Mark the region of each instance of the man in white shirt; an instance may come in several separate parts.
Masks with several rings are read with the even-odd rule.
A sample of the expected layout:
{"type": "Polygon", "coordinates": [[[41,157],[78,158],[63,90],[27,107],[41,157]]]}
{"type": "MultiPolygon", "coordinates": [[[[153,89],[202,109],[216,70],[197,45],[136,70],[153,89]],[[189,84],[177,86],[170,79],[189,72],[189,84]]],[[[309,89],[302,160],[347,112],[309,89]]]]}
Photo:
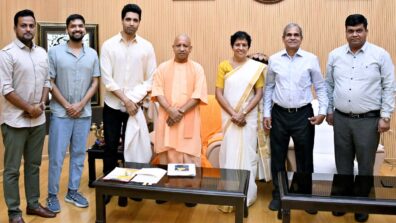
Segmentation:
{"type": "MultiPolygon", "coordinates": [[[[270,130],[271,162],[271,170],[273,181],[273,198],[269,205],[270,210],[279,210],[280,206],[279,188],[277,175],[279,171],[285,171],[285,162],[287,154],[290,137],[293,139],[296,154],[297,172],[313,173],[313,152],[315,128],[314,125],[318,125],[322,123],[325,117],[328,101],[324,82],[317,57],[313,54],[300,49],[303,36],[301,26],[290,22],[284,29],[282,38],[286,49],[275,54],[270,57],[266,81],[264,100],[264,128],[270,130]],[[319,114],[314,116],[311,102],[314,98],[310,89],[313,84],[319,101],[319,114]]],[[[307,212],[315,215],[316,211],[307,211],[307,212]]]]}
{"type": "MultiPolygon", "coordinates": [[[[123,29],[121,32],[104,42],[101,52],[100,62],[102,77],[102,81],[106,90],[105,94],[103,114],[105,147],[104,165],[103,172],[107,175],[117,164],[117,150],[120,144],[120,139],[122,135],[124,141],[128,118],[133,117],[138,119],[138,123],[145,123],[143,114],[138,104],[147,94],[151,90],[152,80],[152,74],[156,67],[156,60],[154,50],[151,43],[136,34],[141,20],[141,10],[139,6],[135,4],[128,4],[124,6],[121,14],[123,29]]],[[[145,148],[147,143],[150,146],[148,138],[148,130],[146,125],[136,126],[137,139],[144,135],[144,141],[133,144],[138,148],[142,145],[138,143],[144,143],[145,148]]]]}
{"type": "MultiPolygon", "coordinates": [[[[367,27],[367,19],[362,15],[358,14],[354,14],[347,17],[345,23],[347,44],[333,50],[329,55],[327,70],[326,81],[329,100],[329,104],[327,114],[327,121],[330,125],[334,125],[335,159],[338,174],[353,174],[354,162],[355,156],[358,163],[358,171],[359,175],[373,175],[373,170],[376,153],[380,137],[380,133],[387,132],[390,128],[390,118],[394,108],[394,66],[391,58],[388,52],[377,46],[366,41],[368,32],[367,27]]],[[[362,222],[368,220],[368,214],[362,213],[355,213],[355,220],[362,222]]],[[[339,216],[345,214],[333,212],[334,215],[339,216]]]]}
{"type": "Polygon", "coordinates": [[[45,102],[47,98],[49,89],[51,87],[48,72],[48,65],[47,54],[44,49],[34,44],[33,39],[36,32],[36,21],[33,11],[26,9],[16,13],[14,17],[14,30],[17,38],[0,51],[0,86],[2,98],[0,113],[0,119],[1,129],[5,151],[4,154],[4,168],[3,177],[4,199],[8,209],[9,223],[24,223],[20,206],[19,180],[20,176],[20,168],[23,157],[24,175],[24,183],[26,198],[26,214],[31,215],[36,215],[48,218],[54,218],[56,214],[44,207],[39,203],[40,193],[40,169],[45,133],[45,102]]]}

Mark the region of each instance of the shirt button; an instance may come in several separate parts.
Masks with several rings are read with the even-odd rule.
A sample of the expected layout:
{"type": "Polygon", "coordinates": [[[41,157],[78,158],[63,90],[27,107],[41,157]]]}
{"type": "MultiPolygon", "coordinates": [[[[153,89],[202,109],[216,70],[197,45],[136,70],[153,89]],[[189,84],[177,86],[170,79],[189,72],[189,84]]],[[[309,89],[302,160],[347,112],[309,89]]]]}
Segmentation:
{"type": "Polygon", "coordinates": [[[348,100],[348,102],[351,102],[351,100],[348,100]]]}
{"type": "Polygon", "coordinates": [[[353,78],[350,79],[353,80],[353,78]]]}
{"type": "Polygon", "coordinates": [[[351,91],[351,87],[349,90],[351,91]]]}

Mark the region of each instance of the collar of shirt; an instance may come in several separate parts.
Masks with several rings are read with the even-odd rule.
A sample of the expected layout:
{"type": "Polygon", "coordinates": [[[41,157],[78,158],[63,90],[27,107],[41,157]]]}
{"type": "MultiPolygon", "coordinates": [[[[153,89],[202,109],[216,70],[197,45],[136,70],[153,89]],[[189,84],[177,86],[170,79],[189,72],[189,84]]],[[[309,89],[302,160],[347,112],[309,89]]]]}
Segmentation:
{"type": "Polygon", "coordinates": [[[347,43],[345,46],[345,53],[348,54],[348,53],[354,55],[355,55],[361,52],[363,53],[366,52],[368,47],[369,43],[366,41],[362,47],[355,53],[352,52],[349,45],[347,43]]]}
{"type": "MultiPolygon", "coordinates": [[[[26,47],[27,48],[28,48],[25,44],[18,39],[16,38],[14,41],[14,42],[18,47],[22,49],[26,47]]],[[[36,45],[33,41],[32,48],[32,49],[36,47],[36,45]]]]}
{"type": "Polygon", "coordinates": [[[81,58],[84,54],[85,56],[85,49],[86,47],[83,43],[82,48],[80,54],[77,56],[74,54],[72,48],[69,47],[68,43],[64,44],[64,50],[68,53],[72,55],[78,57],[76,58],[81,58]]]}
{"type": "Polygon", "coordinates": [[[283,50],[281,54],[281,56],[285,56],[289,58],[290,59],[292,59],[296,56],[303,57],[304,51],[299,48],[295,55],[292,57],[287,53],[286,49],[283,50]]]}
{"type": "MultiPolygon", "coordinates": [[[[118,37],[120,42],[128,43],[128,41],[126,41],[122,36],[120,31],[117,36],[118,37]]],[[[130,42],[135,43],[137,43],[139,40],[140,36],[137,35],[139,34],[135,34],[135,38],[130,42]]]]}

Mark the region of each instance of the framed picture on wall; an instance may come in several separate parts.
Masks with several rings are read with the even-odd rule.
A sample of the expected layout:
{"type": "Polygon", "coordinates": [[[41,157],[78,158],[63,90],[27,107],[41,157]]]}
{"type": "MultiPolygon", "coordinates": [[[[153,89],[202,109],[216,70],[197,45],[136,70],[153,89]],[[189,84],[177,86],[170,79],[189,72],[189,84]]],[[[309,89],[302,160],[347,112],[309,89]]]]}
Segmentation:
{"type": "MultiPolygon", "coordinates": [[[[36,36],[37,40],[37,44],[42,47],[48,52],[50,48],[63,43],[67,42],[69,38],[68,34],[66,32],[66,23],[55,23],[37,22],[37,34],[36,36]]],[[[86,34],[83,39],[84,45],[88,45],[99,53],[98,34],[98,24],[85,24],[86,30],[86,34]]],[[[97,91],[91,100],[91,104],[94,106],[100,105],[100,92],[99,87],[97,91]]],[[[51,97],[51,93],[47,102],[47,106],[51,97]]]]}

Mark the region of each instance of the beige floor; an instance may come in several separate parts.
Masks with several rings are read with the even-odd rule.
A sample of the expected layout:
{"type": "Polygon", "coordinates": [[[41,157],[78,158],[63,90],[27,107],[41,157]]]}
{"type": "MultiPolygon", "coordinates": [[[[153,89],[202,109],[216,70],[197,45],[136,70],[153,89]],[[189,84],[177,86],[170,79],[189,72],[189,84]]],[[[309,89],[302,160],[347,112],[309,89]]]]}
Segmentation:
{"type": "MultiPolygon", "coordinates": [[[[112,199],[111,203],[107,207],[107,222],[114,223],[138,222],[185,223],[189,222],[193,223],[230,223],[234,222],[234,214],[224,214],[218,211],[215,206],[209,205],[199,205],[194,208],[187,208],[183,204],[171,202],[161,205],[156,205],[154,201],[150,200],[144,200],[140,202],[129,200],[127,207],[118,207],[116,199],[112,199]]],[[[95,222],[95,193],[94,189],[87,186],[88,172],[87,164],[84,170],[80,190],[88,199],[91,205],[87,208],[78,208],[63,201],[64,194],[67,189],[67,180],[68,163],[66,160],[63,170],[60,188],[61,192],[59,196],[62,210],[55,219],[46,219],[38,217],[25,215],[25,209],[26,205],[23,186],[23,177],[20,183],[21,199],[21,207],[24,213],[23,217],[27,223],[76,223],[95,222]]],[[[282,221],[277,220],[275,212],[269,211],[267,207],[270,198],[271,184],[267,183],[258,182],[258,200],[249,210],[249,217],[243,221],[249,223],[279,223],[282,221]]],[[[348,214],[342,217],[334,217],[328,212],[320,212],[316,215],[309,215],[302,211],[292,211],[291,218],[291,223],[329,223],[337,222],[341,223],[354,222],[353,214],[348,214]]],[[[44,205],[47,192],[47,179],[48,161],[44,159],[41,170],[41,191],[42,195],[40,201],[44,205]]],[[[382,215],[371,215],[367,223],[392,223],[396,222],[396,216],[382,215]]],[[[3,197],[3,188],[0,186],[0,223],[8,222],[7,209],[3,197]]],[[[396,169],[389,165],[384,164],[380,172],[384,175],[396,176],[396,169]]],[[[97,174],[99,174],[102,167],[101,161],[97,161],[97,174]]]]}

